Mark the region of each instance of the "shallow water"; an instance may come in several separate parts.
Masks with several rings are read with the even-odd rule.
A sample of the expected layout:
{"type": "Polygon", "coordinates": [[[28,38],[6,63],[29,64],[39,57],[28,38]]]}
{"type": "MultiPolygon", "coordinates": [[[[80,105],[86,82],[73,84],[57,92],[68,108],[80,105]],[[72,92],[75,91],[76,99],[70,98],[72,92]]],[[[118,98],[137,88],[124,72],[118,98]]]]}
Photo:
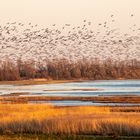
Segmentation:
{"type": "MultiPolygon", "coordinates": [[[[101,96],[120,95],[135,95],[139,96],[140,94],[140,80],[97,80],[95,81],[81,82],[67,83],[53,84],[33,85],[24,85],[20,86],[16,85],[0,85],[0,94],[20,93],[29,93],[26,95],[19,95],[22,96],[63,96],[67,97],[74,96],[84,97],[101,96]]],[[[54,100],[53,104],[58,104],[73,105],[93,105],[98,103],[89,102],[85,102],[63,101],[55,101],[54,100]]]]}
{"type": "Polygon", "coordinates": [[[128,103],[100,103],[89,101],[74,101],[66,100],[64,101],[30,101],[27,103],[32,104],[52,104],[56,106],[126,106],[124,107],[129,106],[140,106],[140,104],[136,103],[138,104],[130,103],[132,104],[128,103]]]}
{"type": "Polygon", "coordinates": [[[82,82],[68,83],[52,84],[34,85],[24,85],[20,86],[16,85],[0,85],[0,94],[20,93],[24,93],[27,92],[31,94],[32,96],[36,95],[51,96],[84,96],[82,97],[90,96],[109,95],[127,95],[125,94],[132,95],[140,95],[140,80],[95,80],[97,81],[82,82]]]}

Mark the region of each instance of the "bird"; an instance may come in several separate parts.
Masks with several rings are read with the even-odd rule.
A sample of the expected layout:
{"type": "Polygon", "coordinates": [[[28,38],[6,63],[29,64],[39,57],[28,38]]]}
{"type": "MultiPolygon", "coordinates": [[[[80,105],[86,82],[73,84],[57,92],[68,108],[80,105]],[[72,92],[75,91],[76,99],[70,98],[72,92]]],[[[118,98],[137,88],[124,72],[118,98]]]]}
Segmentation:
{"type": "Polygon", "coordinates": [[[111,16],[112,17],[114,17],[113,13],[111,16]]]}
{"type": "MultiPolygon", "coordinates": [[[[94,30],[94,28],[87,26],[92,24],[84,20],[83,26],[73,26],[67,23],[61,28],[57,30],[56,24],[52,24],[53,29],[47,27],[39,29],[35,28],[38,25],[33,26],[32,23],[27,24],[31,26],[26,26],[26,24],[19,23],[17,22],[13,24],[9,23],[4,26],[0,26],[0,53],[2,56],[7,56],[15,61],[19,57],[26,59],[35,59],[36,62],[38,57],[42,63],[44,59],[49,60],[57,59],[61,53],[61,56],[71,60],[72,59],[78,60],[84,57],[90,60],[94,57],[105,59],[116,56],[117,53],[120,58],[128,55],[132,58],[136,57],[140,51],[139,46],[137,49],[138,53],[136,53],[127,50],[130,48],[130,44],[137,46],[139,39],[135,38],[139,36],[138,34],[134,36],[130,34],[124,35],[126,34],[120,35],[118,34],[121,32],[118,28],[116,32],[116,30],[108,24],[108,20],[102,23],[97,23],[97,30],[94,30]],[[102,25],[104,28],[98,27],[102,25]],[[67,26],[72,26],[68,29],[67,26]],[[9,53],[8,49],[12,50],[9,53]],[[125,52],[126,54],[122,53],[125,52]],[[66,27],[66,33],[65,29],[66,27]]],[[[136,34],[136,31],[140,30],[140,28],[137,28],[138,25],[132,23],[131,29],[131,33],[136,34]]],[[[115,22],[113,15],[111,21],[115,22]]],[[[111,59],[117,60],[117,58],[113,58],[111,59]]]]}

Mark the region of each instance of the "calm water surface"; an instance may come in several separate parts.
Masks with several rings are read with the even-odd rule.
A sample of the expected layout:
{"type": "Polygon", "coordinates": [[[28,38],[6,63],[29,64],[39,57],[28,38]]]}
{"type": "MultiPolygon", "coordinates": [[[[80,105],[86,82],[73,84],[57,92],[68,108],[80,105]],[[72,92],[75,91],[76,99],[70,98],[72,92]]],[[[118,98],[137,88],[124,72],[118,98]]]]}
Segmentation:
{"type": "MultiPolygon", "coordinates": [[[[67,83],[54,84],[34,85],[25,85],[21,86],[7,85],[0,85],[0,94],[20,93],[26,93],[24,92],[30,93],[26,95],[27,96],[63,96],[67,97],[74,96],[86,97],[99,96],[121,95],[135,95],[140,96],[140,80],[98,80],[94,81],[85,82],[67,83]]],[[[58,104],[76,105],[74,104],[81,105],[88,105],[86,104],[92,105],[96,104],[92,102],[68,101],[56,101],[52,103],[54,104],[58,104]]],[[[25,96],[25,95],[19,95],[21,96],[25,96]]]]}

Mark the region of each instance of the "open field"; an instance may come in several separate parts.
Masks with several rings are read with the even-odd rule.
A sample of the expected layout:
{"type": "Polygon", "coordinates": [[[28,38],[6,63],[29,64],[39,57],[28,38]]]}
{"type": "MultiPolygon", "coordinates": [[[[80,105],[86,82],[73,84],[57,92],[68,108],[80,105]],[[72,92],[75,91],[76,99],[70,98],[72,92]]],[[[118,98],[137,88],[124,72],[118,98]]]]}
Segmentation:
{"type": "Polygon", "coordinates": [[[22,134],[50,134],[48,135],[55,134],[63,134],[90,135],[113,136],[140,136],[140,107],[84,107],[56,107],[49,105],[38,105],[18,104],[0,104],[0,133],[3,134],[17,134],[15,133],[22,134]]]}

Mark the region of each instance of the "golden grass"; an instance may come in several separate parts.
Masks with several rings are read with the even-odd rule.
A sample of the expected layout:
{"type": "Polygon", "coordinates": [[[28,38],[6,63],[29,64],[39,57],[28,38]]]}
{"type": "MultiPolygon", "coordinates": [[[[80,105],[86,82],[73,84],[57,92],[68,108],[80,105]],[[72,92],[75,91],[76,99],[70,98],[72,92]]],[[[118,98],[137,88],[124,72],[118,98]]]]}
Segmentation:
{"type": "Polygon", "coordinates": [[[114,107],[54,107],[50,105],[39,105],[19,104],[0,104],[0,133],[19,133],[48,134],[84,134],[107,135],[113,135],[140,136],[140,116],[139,107],[133,107],[135,108],[129,107],[120,108],[114,107]],[[124,112],[127,108],[128,112],[124,112]],[[130,111],[133,109],[133,112],[130,111]]]}
{"type": "Polygon", "coordinates": [[[31,85],[46,84],[54,84],[63,83],[78,82],[87,81],[85,80],[79,80],[81,79],[77,80],[50,80],[42,78],[43,79],[34,79],[24,80],[10,81],[0,81],[0,85],[10,85],[8,84],[13,85],[31,85]]]}

